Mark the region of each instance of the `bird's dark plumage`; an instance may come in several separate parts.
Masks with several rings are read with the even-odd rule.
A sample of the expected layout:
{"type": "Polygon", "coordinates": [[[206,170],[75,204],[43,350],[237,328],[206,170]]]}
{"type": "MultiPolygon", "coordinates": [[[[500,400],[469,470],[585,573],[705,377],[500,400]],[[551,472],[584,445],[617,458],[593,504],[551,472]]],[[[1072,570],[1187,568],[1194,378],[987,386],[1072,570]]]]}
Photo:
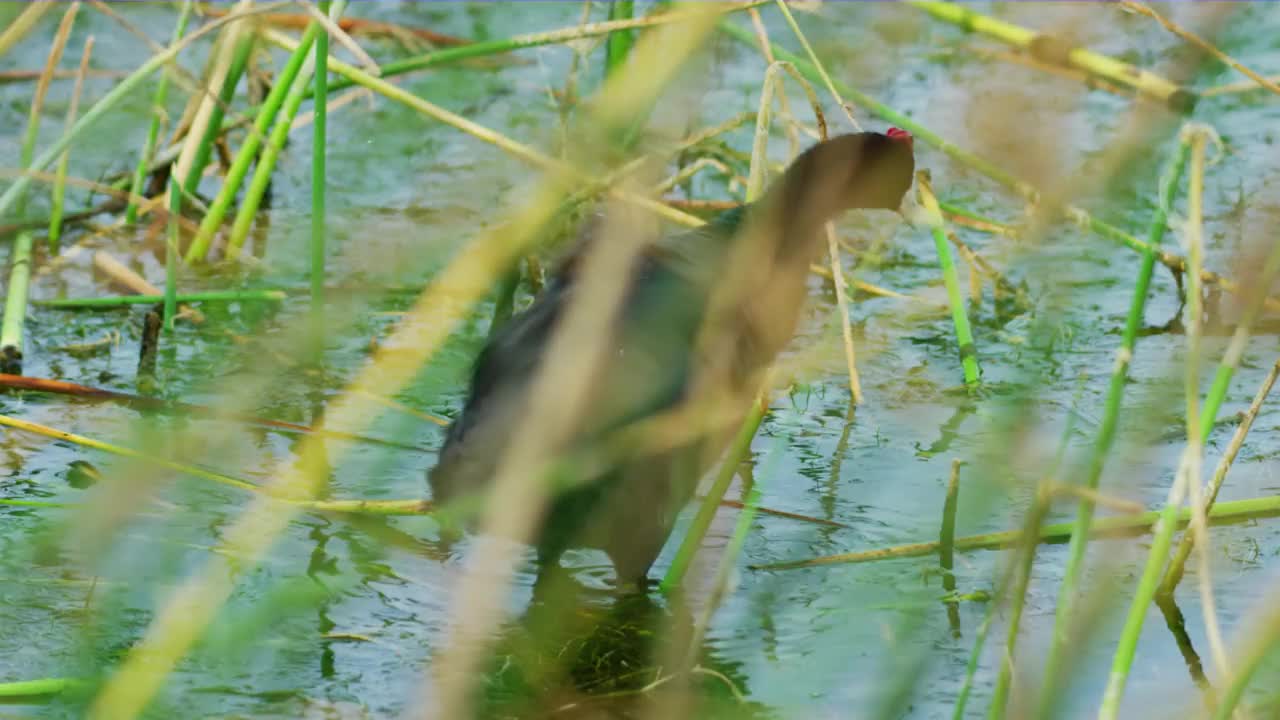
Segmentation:
{"type": "MultiPolygon", "coordinates": [[[[758,202],[728,211],[702,228],[666,238],[643,251],[632,268],[607,347],[611,350],[599,372],[590,377],[591,406],[574,425],[566,454],[604,446],[637,423],[699,402],[740,418],[762,374],[792,335],[804,300],[808,267],[826,245],[819,241],[823,223],[855,207],[897,209],[911,183],[914,169],[910,136],[861,133],[830,139],[805,151],[758,202]]],[[[643,580],[698,480],[724,449],[735,423],[722,421],[702,428],[691,424],[660,443],[621,446],[552,499],[536,541],[543,563],[554,563],[563,549],[574,546],[602,547],[611,557],[620,581],[643,580]]],[[[514,317],[491,337],[475,363],[469,398],[449,430],[437,465],[428,476],[434,499],[439,504],[487,489],[511,437],[533,419],[522,417],[523,404],[552,337],[579,289],[580,258],[597,238],[587,236],[528,309],[514,317]]]]}

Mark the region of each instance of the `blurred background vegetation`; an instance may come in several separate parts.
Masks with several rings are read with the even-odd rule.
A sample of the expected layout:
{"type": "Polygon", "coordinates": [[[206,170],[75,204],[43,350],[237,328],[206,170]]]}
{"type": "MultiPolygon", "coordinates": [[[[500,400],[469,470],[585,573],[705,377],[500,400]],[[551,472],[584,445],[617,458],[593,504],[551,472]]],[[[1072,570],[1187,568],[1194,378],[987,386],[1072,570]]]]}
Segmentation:
{"type": "Polygon", "coordinates": [[[0,2],[0,245],[3,291],[0,516],[0,715],[20,717],[1081,717],[1275,717],[1280,615],[1275,604],[1280,495],[1273,470],[1280,434],[1269,392],[1277,366],[1280,86],[1280,15],[1270,3],[606,2],[245,2],[0,2]],[[424,481],[490,326],[526,306],[585,216],[618,202],[672,228],[694,226],[737,203],[822,133],[907,128],[923,170],[910,223],[887,213],[852,214],[839,222],[830,257],[814,267],[805,325],[775,369],[767,412],[747,419],[748,446],[686,512],[652,574],[667,581],[639,597],[615,594],[606,557],[573,550],[564,561],[588,592],[567,623],[540,622],[530,598],[534,567],[480,568],[484,544],[471,539],[446,550],[424,481]]]}

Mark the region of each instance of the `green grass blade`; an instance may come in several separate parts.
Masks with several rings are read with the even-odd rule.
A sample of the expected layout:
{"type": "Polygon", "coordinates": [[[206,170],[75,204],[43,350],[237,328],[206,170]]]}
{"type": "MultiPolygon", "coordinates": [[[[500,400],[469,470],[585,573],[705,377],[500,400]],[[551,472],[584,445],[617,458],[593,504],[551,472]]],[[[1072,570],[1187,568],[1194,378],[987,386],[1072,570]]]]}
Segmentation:
{"type": "MultiPolygon", "coordinates": [[[[96,102],[76,123],[74,127],[65,133],[30,162],[28,169],[35,171],[45,170],[68,148],[87,133],[125,98],[135,91],[152,73],[174,59],[179,52],[200,38],[227,23],[242,19],[247,13],[222,17],[207,24],[178,43],[153,56],[96,102]]],[[[6,216],[15,208],[32,181],[31,176],[25,174],[8,187],[0,197],[0,217],[6,216]]],[[[255,8],[252,12],[266,12],[277,5],[273,4],[255,8]]]]}
{"type": "Polygon", "coordinates": [[[254,125],[237,154],[219,192],[212,203],[188,249],[185,258],[188,263],[195,263],[204,259],[212,242],[214,233],[220,227],[254,160],[268,130],[293,87],[294,81],[301,71],[320,29],[319,24],[312,22],[300,38],[298,49],[290,56],[265,101],[262,112],[258,113],[254,125]]]}
{"type": "Polygon", "coordinates": [[[255,44],[256,34],[249,33],[239,37],[231,63],[225,76],[218,97],[211,110],[204,134],[201,138],[191,165],[183,182],[184,192],[189,195],[194,194],[201,178],[212,156],[214,144],[221,131],[226,108],[231,103],[240,80],[244,75],[255,44]]]}
{"type": "Polygon", "coordinates": [[[959,277],[947,238],[942,213],[925,174],[921,171],[917,176],[917,187],[932,233],[950,304],[965,384],[971,387],[976,386],[981,378],[975,345],[960,286],[959,277]]]}
{"type": "MultiPolygon", "coordinates": [[[[1189,156],[1189,145],[1181,142],[1163,173],[1159,190],[1159,199],[1149,228],[1147,248],[1143,255],[1129,309],[1124,333],[1110,380],[1102,419],[1090,457],[1084,485],[1090,490],[1097,489],[1105,462],[1114,442],[1128,370],[1134,350],[1137,334],[1142,326],[1147,295],[1155,263],[1155,250],[1163,238],[1174,195],[1189,156]]],[[[1092,502],[1082,499],[1077,510],[1076,528],[1071,540],[1057,607],[1049,652],[1046,658],[1038,716],[1044,718],[1053,717],[1058,695],[1062,660],[1070,639],[1074,601],[1079,592],[1078,584],[1095,508],[1092,502]]]]}
{"type": "MultiPolygon", "coordinates": [[[[291,128],[292,122],[305,98],[311,89],[310,83],[315,67],[314,57],[308,57],[291,81],[282,109],[276,118],[271,133],[257,158],[252,178],[242,197],[228,238],[226,251],[229,259],[238,257],[251,227],[291,128]]],[[[335,20],[341,16],[346,4],[345,0],[335,0],[328,15],[335,20]]],[[[327,35],[323,27],[314,20],[306,32],[314,38],[327,35]]],[[[303,42],[299,50],[304,56],[307,45],[303,42]]]]}

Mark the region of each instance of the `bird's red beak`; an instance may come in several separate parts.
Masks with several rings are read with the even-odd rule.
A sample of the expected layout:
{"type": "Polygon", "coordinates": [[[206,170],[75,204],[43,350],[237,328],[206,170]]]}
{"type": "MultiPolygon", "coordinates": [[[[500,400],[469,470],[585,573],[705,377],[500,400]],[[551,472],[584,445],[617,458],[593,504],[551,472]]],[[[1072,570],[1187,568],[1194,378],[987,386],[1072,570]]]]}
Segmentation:
{"type": "Polygon", "coordinates": [[[891,127],[885,134],[890,138],[897,141],[905,142],[908,146],[912,146],[914,138],[908,131],[895,127],[891,127]]]}

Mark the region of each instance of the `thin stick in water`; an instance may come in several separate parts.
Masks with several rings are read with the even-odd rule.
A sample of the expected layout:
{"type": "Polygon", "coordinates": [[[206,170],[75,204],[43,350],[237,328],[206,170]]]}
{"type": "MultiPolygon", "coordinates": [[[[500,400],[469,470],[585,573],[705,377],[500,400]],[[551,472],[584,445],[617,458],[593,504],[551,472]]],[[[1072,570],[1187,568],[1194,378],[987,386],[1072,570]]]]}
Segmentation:
{"type": "Polygon", "coordinates": [[[177,305],[177,274],[179,250],[179,225],[177,221],[180,211],[182,194],[178,179],[171,175],[169,185],[169,212],[165,259],[166,266],[163,311],[163,327],[168,334],[173,331],[177,305]]]}

